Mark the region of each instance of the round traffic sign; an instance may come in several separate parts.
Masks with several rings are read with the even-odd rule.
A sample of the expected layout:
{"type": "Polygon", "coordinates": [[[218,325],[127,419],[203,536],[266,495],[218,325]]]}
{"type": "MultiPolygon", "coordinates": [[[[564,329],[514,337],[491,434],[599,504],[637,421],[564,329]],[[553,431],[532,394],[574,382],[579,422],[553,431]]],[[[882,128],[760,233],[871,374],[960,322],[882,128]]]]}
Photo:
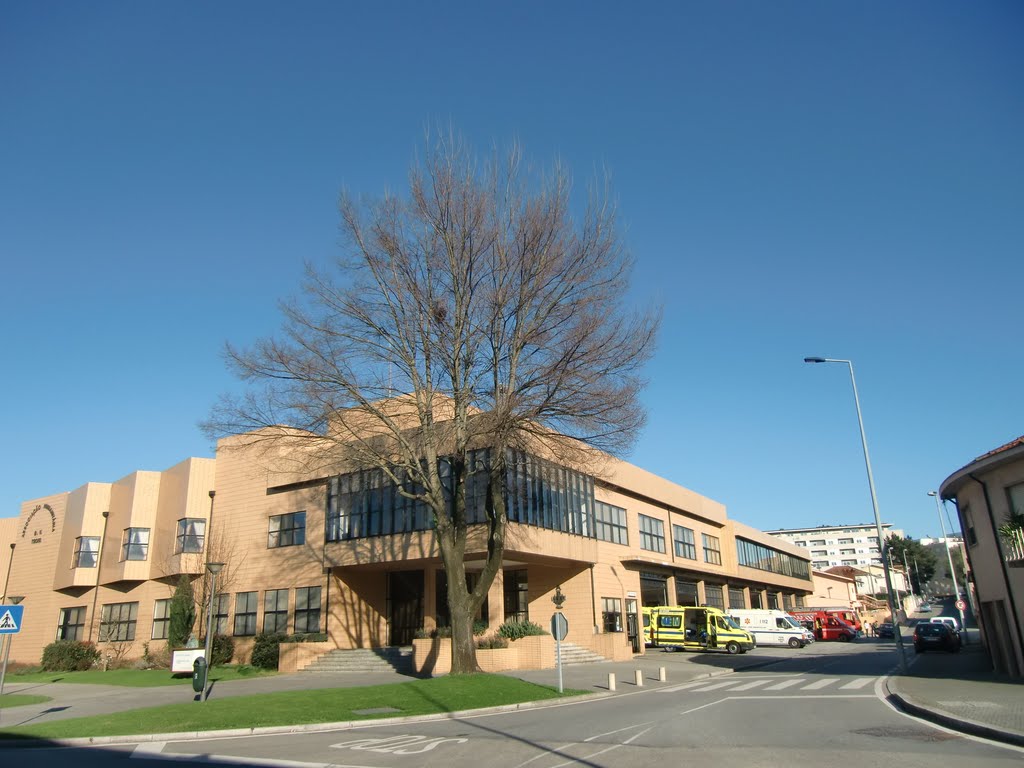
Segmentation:
{"type": "Polygon", "coordinates": [[[955,606],[958,610],[962,611],[966,609],[966,603],[963,599],[955,601],[955,606]]]}

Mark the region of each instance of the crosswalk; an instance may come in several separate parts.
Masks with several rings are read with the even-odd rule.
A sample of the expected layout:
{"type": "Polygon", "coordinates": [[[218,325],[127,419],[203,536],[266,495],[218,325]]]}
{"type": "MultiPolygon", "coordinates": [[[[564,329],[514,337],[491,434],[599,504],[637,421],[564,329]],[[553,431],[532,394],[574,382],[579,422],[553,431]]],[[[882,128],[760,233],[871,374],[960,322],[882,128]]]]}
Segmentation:
{"type": "Polygon", "coordinates": [[[747,677],[738,677],[725,681],[710,682],[706,680],[694,681],[658,689],[659,693],[671,693],[681,691],[693,693],[702,693],[716,691],[728,693],[753,691],[757,692],[802,691],[814,692],[833,691],[849,692],[862,690],[876,682],[877,677],[862,677],[844,682],[844,678],[822,678],[814,680],[803,677],[794,677],[781,680],[776,676],[774,677],[752,680],[747,677]]]}

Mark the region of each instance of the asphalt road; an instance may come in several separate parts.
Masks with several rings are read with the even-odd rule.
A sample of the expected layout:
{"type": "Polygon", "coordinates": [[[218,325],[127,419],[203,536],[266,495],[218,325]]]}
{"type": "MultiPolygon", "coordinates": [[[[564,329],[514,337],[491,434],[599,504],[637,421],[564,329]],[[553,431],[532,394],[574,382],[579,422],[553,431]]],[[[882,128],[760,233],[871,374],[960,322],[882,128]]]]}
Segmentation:
{"type": "MultiPolygon", "coordinates": [[[[913,719],[892,709],[882,698],[881,681],[897,660],[891,644],[868,642],[851,644],[820,643],[798,651],[775,651],[770,656],[780,661],[767,667],[681,683],[672,683],[676,654],[663,654],[669,682],[648,679],[642,688],[620,682],[617,693],[561,705],[453,719],[370,725],[350,729],[133,745],[109,748],[21,750],[0,755],[4,764],[24,768],[50,766],[69,759],[84,767],[132,759],[131,768],[177,759],[296,768],[387,768],[433,766],[448,768],[623,768],[662,768],[687,764],[732,768],[820,765],[824,759],[865,767],[933,768],[938,764],[967,765],[977,768],[1021,766],[1024,750],[982,742],[913,719]]],[[[728,657],[707,657],[713,667],[730,663],[728,657]]]]}

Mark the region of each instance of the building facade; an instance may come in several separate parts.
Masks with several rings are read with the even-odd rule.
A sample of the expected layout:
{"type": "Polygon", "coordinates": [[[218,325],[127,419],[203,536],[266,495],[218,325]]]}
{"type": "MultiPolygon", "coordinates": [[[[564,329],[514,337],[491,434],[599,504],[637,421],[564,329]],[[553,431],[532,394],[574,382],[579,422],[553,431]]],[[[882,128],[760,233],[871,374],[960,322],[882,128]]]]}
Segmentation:
{"type": "MultiPolygon", "coordinates": [[[[234,636],[237,660],[246,660],[257,632],[324,633],[333,649],[408,645],[415,636],[447,624],[446,579],[427,510],[409,502],[376,471],[335,469],[296,473],[293,462],[268,460],[266,453],[249,447],[244,436],[221,441],[215,459],[190,459],[164,472],[137,472],[114,484],[90,483],[75,491],[26,502],[14,528],[0,526],[3,548],[12,552],[9,594],[24,596],[24,630],[12,641],[11,660],[37,663],[46,644],[57,639],[91,640],[108,656],[135,658],[166,643],[170,596],[183,573],[191,578],[199,606],[212,605],[215,633],[234,636]],[[210,602],[207,562],[225,563],[210,602]]],[[[562,609],[570,625],[567,640],[613,660],[644,652],[638,622],[641,606],[671,604],[797,609],[813,591],[810,563],[805,551],[728,518],[723,505],[625,462],[609,459],[599,472],[587,474],[537,456],[515,454],[505,489],[509,520],[503,561],[479,616],[493,630],[507,619],[529,619],[547,628],[556,587],[567,597],[562,609]]],[[[471,580],[479,572],[486,549],[485,525],[472,526],[466,561],[471,580]]],[[[477,513],[472,478],[468,487],[470,517],[477,513]]]]}
{"type": "MultiPolygon", "coordinates": [[[[886,592],[885,580],[881,570],[881,555],[876,524],[860,524],[806,528],[781,529],[766,532],[805,550],[811,559],[813,568],[823,570],[839,566],[851,566],[870,573],[877,568],[880,579],[866,578],[863,583],[857,582],[862,593],[886,592]]],[[[907,591],[907,583],[899,564],[894,563],[892,574],[895,589],[907,591]]],[[[894,529],[891,524],[882,523],[883,536],[897,535],[902,538],[904,534],[902,530],[894,529]]]]}
{"type": "Polygon", "coordinates": [[[1024,436],[976,459],[951,475],[942,483],[939,493],[942,499],[955,501],[969,563],[969,587],[972,591],[972,604],[979,608],[976,617],[995,670],[1016,677],[1024,677],[1024,436]]]}

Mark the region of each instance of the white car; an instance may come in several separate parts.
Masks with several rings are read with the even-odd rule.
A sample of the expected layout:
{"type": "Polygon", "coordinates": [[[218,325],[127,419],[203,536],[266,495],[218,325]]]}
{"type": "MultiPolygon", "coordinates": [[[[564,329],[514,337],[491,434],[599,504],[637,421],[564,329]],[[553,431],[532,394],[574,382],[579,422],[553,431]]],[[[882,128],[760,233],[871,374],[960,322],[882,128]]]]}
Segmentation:
{"type": "Polygon", "coordinates": [[[947,616],[941,616],[939,617],[932,617],[929,621],[929,623],[934,623],[947,624],[953,631],[960,632],[960,627],[955,617],[947,616]]]}

